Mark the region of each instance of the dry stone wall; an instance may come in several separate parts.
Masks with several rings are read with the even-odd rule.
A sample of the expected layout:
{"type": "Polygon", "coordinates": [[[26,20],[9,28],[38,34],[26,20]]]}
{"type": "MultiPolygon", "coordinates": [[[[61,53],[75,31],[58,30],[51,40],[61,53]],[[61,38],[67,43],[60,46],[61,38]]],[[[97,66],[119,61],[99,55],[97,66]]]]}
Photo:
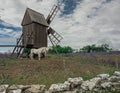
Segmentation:
{"type": "Polygon", "coordinates": [[[82,77],[71,78],[67,78],[69,79],[63,83],[53,84],[51,85],[49,89],[48,88],[47,90],[45,85],[12,85],[10,86],[6,84],[7,85],[0,85],[0,93],[120,93],[120,71],[115,71],[113,75],[111,76],[108,74],[100,74],[93,78],[89,80],[84,81],[82,77]]]}

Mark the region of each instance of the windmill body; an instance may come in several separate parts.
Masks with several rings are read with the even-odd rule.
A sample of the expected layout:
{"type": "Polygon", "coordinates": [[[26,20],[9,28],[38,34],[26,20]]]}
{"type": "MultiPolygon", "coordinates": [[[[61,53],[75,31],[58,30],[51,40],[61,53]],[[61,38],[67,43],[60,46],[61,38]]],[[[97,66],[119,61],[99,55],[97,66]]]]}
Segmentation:
{"type": "Polygon", "coordinates": [[[47,47],[47,32],[46,34],[47,30],[48,26],[49,26],[44,17],[44,15],[37,12],[31,9],[27,8],[25,15],[22,22],[23,38],[22,42],[23,46],[27,47],[38,48],[43,47],[47,47]]]}
{"type": "Polygon", "coordinates": [[[56,5],[54,5],[47,18],[45,19],[44,15],[29,8],[27,8],[25,13],[21,26],[22,24],[22,34],[20,38],[18,40],[14,49],[13,48],[12,56],[15,53],[17,53],[17,57],[21,55],[22,53],[23,55],[23,50],[26,48],[37,48],[35,49],[42,47],[47,47],[48,42],[48,38],[49,38],[53,46],[57,45],[62,39],[62,35],[61,37],[54,29],[49,26],[52,21],[57,13],[59,9],[56,5]]]}

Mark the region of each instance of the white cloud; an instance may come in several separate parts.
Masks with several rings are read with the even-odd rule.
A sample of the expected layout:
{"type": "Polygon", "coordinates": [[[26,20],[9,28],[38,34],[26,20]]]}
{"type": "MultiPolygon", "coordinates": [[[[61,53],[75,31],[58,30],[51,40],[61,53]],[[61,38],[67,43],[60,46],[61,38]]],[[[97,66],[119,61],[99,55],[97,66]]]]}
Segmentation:
{"type": "Polygon", "coordinates": [[[37,2],[37,0],[1,0],[0,4],[0,8],[5,10],[2,11],[2,16],[1,18],[7,22],[15,25],[20,26],[24,15],[24,13],[27,7],[31,8],[35,10],[44,14],[46,15],[44,16],[47,16],[50,10],[54,3],[55,4],[56,4],[56,0],[52,0],[48,2],[48,0],[44,0],[42,3],[41,1],[37,2]]]}
{"type": "MultiPolygon", "coordinates": [[[[83,0],[83,1],[79,3],[73,13],[69,15],[59,16],[60,12],[58,14],[55,18],[51,25],[54,29],[64,37],[63,42],[60,44],[67,45],[77,48],[84,46],[84,45],[96,43],[97,44],[107,43],[111,45],[111,46],[115,48],[119,48],[120,44],[120,10],[120,0],[113,0],[110,2],[109,3],[105,2],[107,0],[83,0]]],[[[53,5],[57,3],[57,0],[14,0],[1,0],[0,4],[0,8],[2,8],[4,9],[2,19],[9,23],[19,26],[20,26],[26,7],[29,7],[35,10],[44,14],[45,16],[46,17],[50,11],[53,5]],[[38,1],[40,2],[35,2],[38,1]]],[[[62,12],[62,10],[64,6],[64,4],[61,9],[62,12]]],[[[20,34],[18,33],[14,33],[14,35],[16,34],[20,34]]]]}
{"type": "Polygon", "coordinates": [[[3,28],[1,29],[0,27],[0,34],[2,35],[6,35],[10,37],[16,38],[20,36],[22,32],[18,31],[20,32],[16,31],[16,33],[14,30],[10,29],[3,28]]]}
{"type": "Polygon", "coordinates": [[[120,0],[114,0],[108,3],[107,2],[105,3],[106,0],[85,0],[81,3],[80,3],[74,11],[74,13],[68,16],[64,16],[63,18],[56,18],[53,24],[54,28],[60,32],[64,34],[61,34],[64,36],[64,40],[62,41],[66,42],[64,43],[70,45],[74,47],[81,47],[87,44],[94,44],[92,43],[99,44],[106,43],[110,44],[111,47],[115,48],[119,48],[120,42],[120,17],[119,19],[120,13],[120,0]],[[59,25],[54,25],[54,24],[58,24],[59,25]],[[117,34],[117,35],[115,34],[116,32],[117,34]]]}

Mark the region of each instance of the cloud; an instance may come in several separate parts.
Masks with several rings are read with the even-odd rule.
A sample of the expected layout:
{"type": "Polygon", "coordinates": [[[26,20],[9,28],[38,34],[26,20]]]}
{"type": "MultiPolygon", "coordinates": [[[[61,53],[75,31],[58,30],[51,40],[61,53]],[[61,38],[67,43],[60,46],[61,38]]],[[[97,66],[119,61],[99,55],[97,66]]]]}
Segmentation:
{"type": "Polygon", "coordinates": [[[58,33],[63,33],[64,40],[63,41],[64,43],[74,47],[76,47],[78,48],[88,44],[94,44],[92,43],[99,44],[106,43],[110,44],[110,46],[116,49],[117,48],[119,48],[120,42],[119,43],[120,37],[120,33],[119,35],[120,29],[120,17],[119,19],[120,13],[120,1],[118,0],[85,0],[78,4],[77,6],[73,13],[69,15],[64,15],[62,18],[58,17],[55,20],[53,24],[54,28],[58,31],[60,32],[58,33]],[[55,24],[59,24],[60,25],[55,25],[55,24]]]}
{"type": "Polygon", "coordinates": [[[64,7],[62,11],[61,16],[64,16],[66,13],[67,15],[73,13],[74,9],[77,7],[77,3],[78,5],[80,1],[83,1],[81,0],[77,1],[79,0],[58,0],[58,3],[61,5],[63,2],[64,7]]]}
{"type": "Polygon", "coordinates": [[[16,38],[20,36],[22,32],[18,32],[20,31],[16,32],[14,30],[10,29],[3,28],[1,29],[0,27],[0,38],[4,38],[4,37],[8,38],[6,37],[10,38],[8,37],[16,38]]]}
{"type": "MultiPolygon", "coordinates": [[[[120,13],[120,0],[74,0],[75,2],[74,5],[70,5],[74,7],[72,8],[66,7],[68,3],[66,1],[65,3],[61,5],[61,11],[59,11],[57,15],[53,21],[51,25],[52,29],[53,28],[64,37],[63,41],[60,43],[63,45],[67,45],[71,46],[75,48],[79,48],[89,44],[100,44],[105,43],[110,44],[110,46],[116,49],[119,49],[120,43],[120,17],[119,19],[120,13]],[[67,12],[67,13],[65,12],[66,10],[67,12]],[[71,8],[71,12],[70,10],[71,8]]],[[[1,0],[0,4],[0,8],[2,12],[1,16],[2,20],[3,20],[11,24],[15,25],[15,27],[20,27],[25,11],[26,7],[32,8],[33,9],[41,13],[42,13],[47,17],[53,5],[58,3],[57,0],[49,0],[51,1],[45,0],[1,0]]],[[[15,36],[13,35],[19,36],[20,33],[16,33],[13,29],[14,34],[11,34],[11,36],[15,36]]],[[[7,29],[3,29],[4,31],[6,30],[9,34],[9,30],[7,29]]],[[[73,1],[73,0],[72,0],[71,0],[68,2],[73,1]]]]}
{"type": "Polygon", "coordinates": [[[6,0],[1,0],[0,5],[0,9],[5,9],[2,11],[2,15],[1,18],[5,21],[9,23],[14,24],[16,26],[20,26],[26,9],[28,7],[33,9],[44,14],[46,15],[44,16],[47,16],[49,12],[53,5],[54,4],[58,3],[57,2],[56,0],[51,0],[49,3],[48,0],[43,0],[45,1],[39,0],[8,0],[10,1],[6,0]]]}
{"type": "Polygon", "coordinates": [[[20,36],[21,32],[21,27],[17,27],[12,25],[12,24],[7,23],[2,20],[0,20],[0,38],[2,38],[7,37],[5,38],[9,37],[7,38],[11,37],[14,38],[20,36]]]}

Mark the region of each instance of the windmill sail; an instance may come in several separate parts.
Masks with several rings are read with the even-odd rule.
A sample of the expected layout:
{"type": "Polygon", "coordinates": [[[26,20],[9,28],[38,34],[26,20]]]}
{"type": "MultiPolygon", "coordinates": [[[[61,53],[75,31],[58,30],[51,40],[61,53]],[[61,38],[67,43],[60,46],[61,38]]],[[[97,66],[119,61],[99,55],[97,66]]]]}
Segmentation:
{"type": "Polygon", "coordinates": [[[54,46],[58,45],[63,38],[60,34],[58,34],[55,30],[50,27],[48,30],[48,35],[51,42],[54,46]]]}
{"type": "MultiPolygon", "coordinates": [[[[57,50],[54,46],[58,45],[63,38],[60,34],[59,34],[53,29],[49,26],[47,31],[49,39],[53,46],[53,47],[57,54],[59,54],[57,50]]],[[[59,7],[55,5],[54,5],[49,14],[46,20],[49,25],[50,25],[51,21],[52,22],[56,15],[59,9],[59,7]]]]}
{"type": "Polygon", "coordinates": [[[55,5],[54,5],[48,16],[46,20],[48,24],[50,24],[56,15],[59,9],[59,7],[55,5]]]}
{"type": "MultiPolygon", "coordinates": [[[[53,46],[54,46],[58,45],[63,38],[60,34],[58,34],[55,30],[50,27],[49,27],[47,31],[48,32],[48,36],[53,46]]],[[[56,5],[54,5],[49,14],[46,20],[49,25],[53,20],[57,13],[59,9],[60,8],[56,5]]]]}

